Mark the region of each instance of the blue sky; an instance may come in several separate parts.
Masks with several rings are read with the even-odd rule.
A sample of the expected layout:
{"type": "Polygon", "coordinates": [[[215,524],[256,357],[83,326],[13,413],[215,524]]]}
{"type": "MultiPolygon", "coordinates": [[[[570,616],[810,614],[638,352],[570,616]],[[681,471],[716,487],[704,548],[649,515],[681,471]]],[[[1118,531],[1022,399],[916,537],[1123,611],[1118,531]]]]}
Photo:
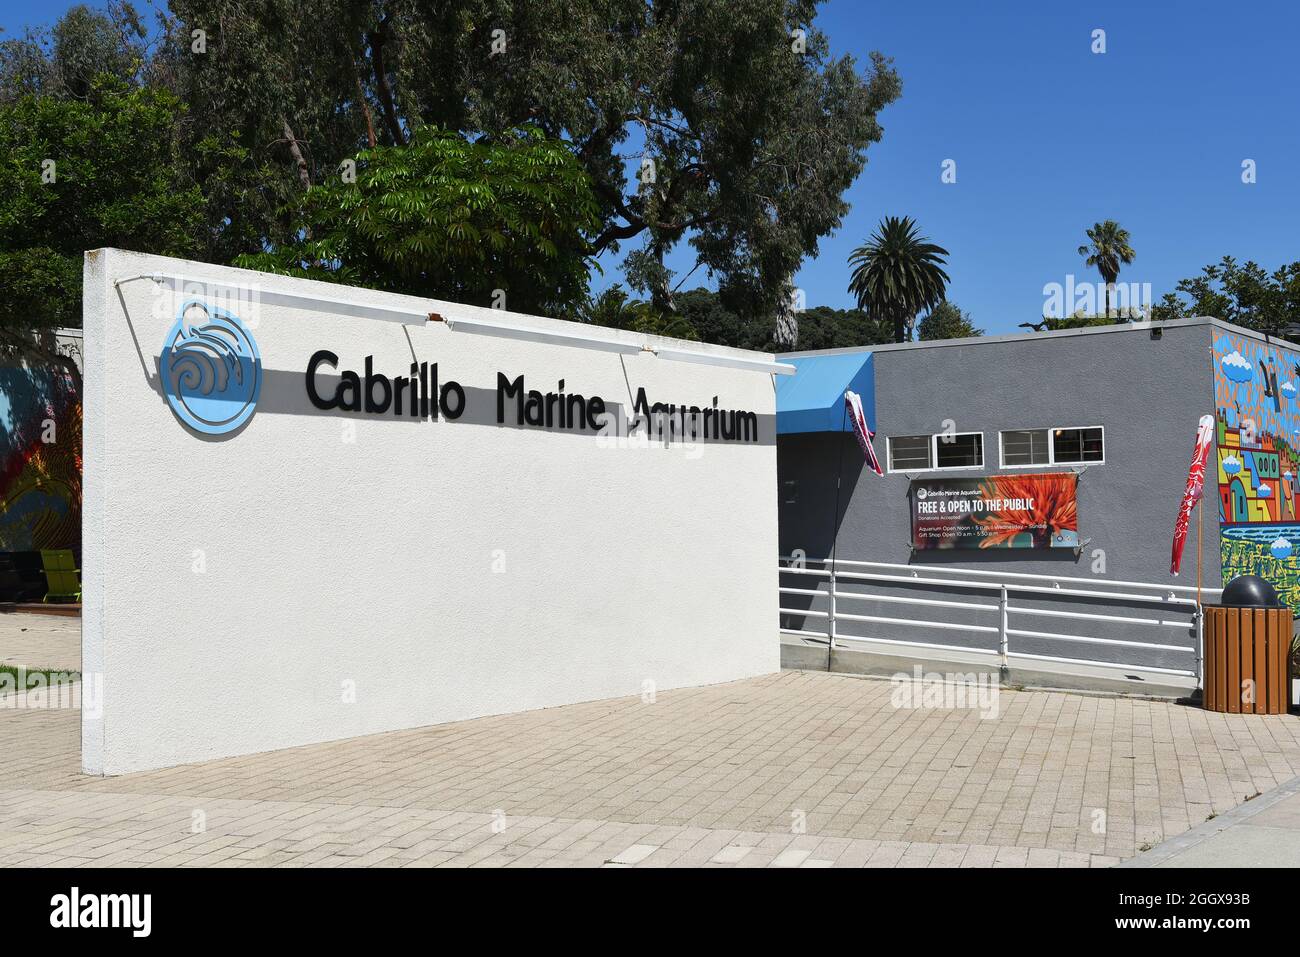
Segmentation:
{"type": "Polygon", "coordinates": [[[1130,230],[1137,258],[1120,279],[1151,283],[1155,298],[1226,253],[1270,267],[1300,259],[1300,125],[1296,124],[1300,64],[1291,47],[1300,30],[1300,7],[1293,3],[1252,4],[1092,2],[874,4],[831,0],[818,20],[836,49],[862,57],[872,48],[893,56],[903,79],[903,96],[883,113],[884,140],[869,151],[868,167],[848,195],[853,208],[838,233],[824,242],[817,261],[806,263],[798,278],[810,304],[848,305],[846,257],[884,214],[912,214],[930,237],[951,251],[949,296],[989,332],[1011,331],[1042,314],[1044,284],[1089,277],[1077,252],[1087,225],[1114,217],[1130,230]],[[957,162],[957,184],[940,183],[941,163],[949,157],[957,162]],[[1242,184],[1242,160],[1256,160],[1257,183],[1242,184]],[[1106,30],[1106,53],[1091,53],[1092,30],[1106,30]]]}
{"type": "MultiPolygon", "coordinates": [[[[810,305],[849,306],[847,257],[885,214],[912,215],[931,239],[949,250],[950,295],[986,332],[1007,332],[1042,315],[1046,283],[1093,280],[1076,252],[1087,225],[1114,217],[1130,230],[1137,258],[1120,280],[1151,284],[1154,299],[1225,253],[1272,268],[1300,257],[1300,125],[1297,121],[1300,63],[1291,47],[1300,32],[1300,5],[1279,0],[1242,6],[1201,2],[1161,3],[932,0],[927,4],[832,1],[823,6],[816,24],[830,36],[832,48],[864,60],[873,48],[894,57],[905,84],[902,98],[883,112],[884,140],[869,150],[867,168],[848,194],[851,212],[796,277],[810,305]],[[941,165],[946,158],[956,161],[957,183],[941,183],[941,165]],[[1256,161],[1257,183],[1242,184],[1244,159],[1256,161]],[[1094,29],[1106,30],[1106,53],[1091,52],[1094,29]]],[[[10,32],[58,17],[71,3],[8,0],[0,23],[10,32]]],[[[616,263],[606,261],[598,288],[619,279],[616,263]]],[[[685,247],[670,263],[684,273],[694,263],[685,247]]]]}

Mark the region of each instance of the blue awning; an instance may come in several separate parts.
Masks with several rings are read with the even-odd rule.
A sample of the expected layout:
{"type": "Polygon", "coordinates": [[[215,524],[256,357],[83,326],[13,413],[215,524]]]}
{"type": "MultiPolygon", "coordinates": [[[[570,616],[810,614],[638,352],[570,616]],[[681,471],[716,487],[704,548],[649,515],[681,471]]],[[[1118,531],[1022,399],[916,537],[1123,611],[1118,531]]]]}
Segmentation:
{"type": "Polygon", "coordinates": [[[798,367],[794,375],[778,377],[776,398],[777,416],[777,434],[850,431],[851,426],[844,414],[844,393],[847,388],[859,394],[869,429],[875,431],[874,378],[872,354],[868,351],[850,353],[777,358],[798,367]]]}

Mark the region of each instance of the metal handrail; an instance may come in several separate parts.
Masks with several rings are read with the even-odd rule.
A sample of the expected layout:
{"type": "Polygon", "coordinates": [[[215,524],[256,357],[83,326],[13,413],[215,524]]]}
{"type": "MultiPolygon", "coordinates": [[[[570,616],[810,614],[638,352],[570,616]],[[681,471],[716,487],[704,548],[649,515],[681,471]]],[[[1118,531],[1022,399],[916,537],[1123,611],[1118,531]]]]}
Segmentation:
{"type": "MultiPolygon", "coordinates": [[[[1120,580],[1047,575],[1031,573],[1005,572],[976,569],[954,569],[950,567],[879,562],[843,559],[836,559],[836,565],[860,566],[902,570],[912,572],[915,578],[915,572],[978,576],[1003,579],[1010,578],[1057,582],[1074,582],[1092,585],[1107,585],[1193,594],[1198,592],[1197,586],[1191,586],[1120,580]]],[[[826,565],[831,560],[781,555],[779,560],[788,561],[798,560],[826,565]]],[[[1200,588],[1200,593],[1218,596],[1221,592],[1220,588],[1200,588]]]]}
{"type": "MultiPolygon", "coordinates": [[[[911,576],[894,576],[863,572],[842,572],[836,572],[836,577],[843,579],[896,582],[904,584],[920,584],[954,586],[964,588],[997,590],[1004,589],[1017,592],[1080,597],[1092,597],[1118,599],[1129,601],[1158,602],[1164,604],[1197,605],[1195,599],[1153,595],[1051,587],[1010,582],[966,582],[954,579],[940,579],[911,576]]],[[[787,566],[780,568],[781,573],[808,575],[827,575],[828,571],[819,569],[792,568],[787,566]]],[[[1088,579],[1074,579],[1084,582],[1088,579]]]]}
{"type": "MultiPolygon", "coordinates": [[[[813,559],[780,556],[781,561],[811,561],[826,567],[818,568],[778,566],[778,573],[829,577],[829,590],[778,586],[778,593],[829,597],[830,612],[777,607],[780,614],[821,618],[827,621],[826,633],[795,629],[782,629],[790,633],[824,638],[833,650],[838,639],[864,641],[983,654],[996,654],[1004,671],[1008,666],[1010,638],[1018,637],[1115,647],[1126,647],[1195,654],[1195,669],[1171,669],[1048,655],[1016,654],[1021,658],[1113,668],[1140,669],[1148,672],[1192,676],[1200,683],[1203,654],[1202,608],[1196,599],[1175,597],[1174,591],[1196,592],[1192,586],[1172,586],[1150,583],[924,566],[845,560],[813,559]],[[1011,628],[1010,615],[1040,616],[1102,622],[1194,629],[1195,642],[1192,648],[1161,642],[1147,642],[1011,628]],[[1189,620],[1152,619],[1011,605],[1007,599],[1011,593],[1083,598],[1101,598],[1124,602],[1153,602],[1165,606],[1191,606],[1189,620]],[[840,635],[835,625],[840,620],[964,631],[973,634],[998,634],[998,651],[934,643],[840,635]],[[974,625],[838,612],[840,599],[884,602],[998,613],[998,625],[974,625]],[[951,601],[842,591],[836,586],[842,581],[873,582],[994,590],[998,592],[998,604],[951,601]],[[1060,587],[1060,581],[1162,591],[1166,595],[1060,587]],[[905,576],[841,570],[840,565],[888,569],[904,569],[912,573],[905,576]],[[964,581],[957,577],[937,578],[919,576],[919,572],[1004,578],[1000,582],[964,581]],[[1053,588],[1004,580],[1011,578],[1053,582],[1053,588]]],[[[1201,589],[1202,594],[1218,596],[1222,589],[1201,589]]]]}

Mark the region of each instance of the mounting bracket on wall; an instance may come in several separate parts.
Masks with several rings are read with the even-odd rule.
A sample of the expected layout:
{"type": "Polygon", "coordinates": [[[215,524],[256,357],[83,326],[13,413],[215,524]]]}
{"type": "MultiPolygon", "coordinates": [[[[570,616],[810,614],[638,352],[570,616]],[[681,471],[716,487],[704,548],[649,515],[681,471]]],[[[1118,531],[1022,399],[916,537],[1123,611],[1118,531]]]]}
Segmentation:
{"type": "MultiPolygon", "coordinates": [[[[1087,538],[1080,541],[1073,550],[1077,561],[1081,557],[1083,548],[1091,542],[1091,538],[1087,538]]],[[[1076,481],[1080,480],[1089,467],[1087,464],[1075,467],[1072,470],[1076,476],[1076,481]]]]}

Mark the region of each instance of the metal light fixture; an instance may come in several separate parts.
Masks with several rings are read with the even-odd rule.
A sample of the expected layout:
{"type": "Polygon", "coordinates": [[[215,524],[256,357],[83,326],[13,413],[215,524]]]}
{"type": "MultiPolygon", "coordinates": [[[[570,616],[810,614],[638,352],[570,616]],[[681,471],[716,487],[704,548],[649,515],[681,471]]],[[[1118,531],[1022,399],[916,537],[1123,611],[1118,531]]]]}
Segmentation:
{"type": "Polygon", "coordinates": [[[665,359],[711,365],[783,375],[794,375],[798,368],[793,364],[734,356],[719,355],[667,347],[662,347],[655,351],[659,357],[665,359]]]}
{"type": "Polygon", "coordinates": [[[151,272],[115,279],[115,286],[141,279],[147,279],[182,292],[191,289],[211,295],[229,294],[230,298],[255,298],[259,303],[289,307],[312,307],[334,314],[398,322],[408,325],[424,325],[428,322],[442,322],[450,329],[503,338],[588,349],[625,355],[648,353],[665,359],[781,375],[793,375],[797,369],[793,364],[734,356],[718,355],[669,347],[654,348],[647,343],[616,342],[565,331],[506,324],[475,318],[449,317],[419,308],[360,303],[350,300],[323,295],[269,290],[256,286],[206,279],[174,273],[151,272]]]}
{"type": "Polygon", "coordinates": [[[170,273],[146,273],[117,279],[114,284],[118,285],[135,280],[148,279],[181,292],[202,290],[205,294],[219,297],[225,294],[234,299],[254,299],[263,304],[291,307],[309,305],[334,314],[399,322],[410,325],[423,325],[427,319],[427,311],[417,308],[358,303],[353,301],[327,296],[266,290],[260,287],[170,273]]]}
{"type": "Polygon", "coordinates": [[[469,332],[501,338],[569,346],[630,355],[648,351],[648,347],[640,344],[602,340],[567,332],[501,324],[484,320],[446,317],[436,313],[427,313],[429,322],[443,322],[449,330],[469,332]]]}

